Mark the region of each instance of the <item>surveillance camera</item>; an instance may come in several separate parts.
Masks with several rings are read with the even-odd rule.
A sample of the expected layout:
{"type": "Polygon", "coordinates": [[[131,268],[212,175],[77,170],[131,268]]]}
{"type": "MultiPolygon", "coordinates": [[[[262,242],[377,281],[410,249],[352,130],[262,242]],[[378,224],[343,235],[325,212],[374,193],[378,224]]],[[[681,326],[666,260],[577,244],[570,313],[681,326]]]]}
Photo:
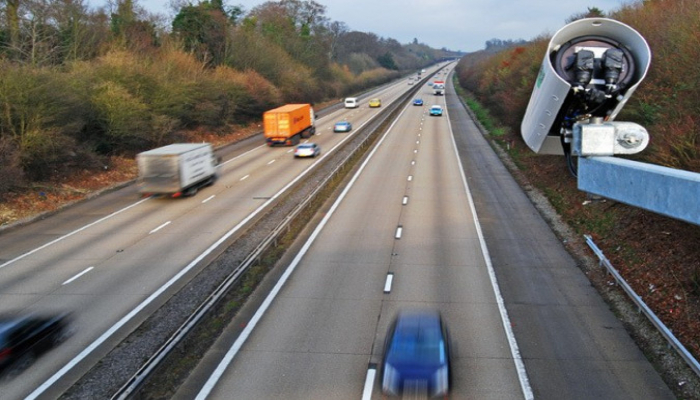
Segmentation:
{"type": "MultiPolygon", "coordinates": [[[[522,136],[527,145],[536,153],[547,154],[571,155],[571,145],[574,140],[574,124],[601,120],[606,123],[613,121],[647,73],[651,58],[649,46],[641,35],[629,26],[614,20],[602,18],[589,18],[572,22],[557,31],[550,41],[521,126],[522,136]]],[[[627,135],[611,128],[611,134],[627,135]]],[[[609,145],[610,150],[625,147],[609,145]]],[[[574,155],[586,155],[576,150],[574,155]]]]}

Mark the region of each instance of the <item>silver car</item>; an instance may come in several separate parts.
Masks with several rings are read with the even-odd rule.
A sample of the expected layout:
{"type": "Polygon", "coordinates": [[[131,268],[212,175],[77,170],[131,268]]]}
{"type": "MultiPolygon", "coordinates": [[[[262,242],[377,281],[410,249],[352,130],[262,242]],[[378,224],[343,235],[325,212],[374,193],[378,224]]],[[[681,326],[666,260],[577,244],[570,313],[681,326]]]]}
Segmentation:
{"type": "Polygon", "coordinates": [[[305,157],[315,157],[320,155],[321,151],[320,146],[314,143],[304,143],[297,146],[294,153],[294,158],[305,157]]]}

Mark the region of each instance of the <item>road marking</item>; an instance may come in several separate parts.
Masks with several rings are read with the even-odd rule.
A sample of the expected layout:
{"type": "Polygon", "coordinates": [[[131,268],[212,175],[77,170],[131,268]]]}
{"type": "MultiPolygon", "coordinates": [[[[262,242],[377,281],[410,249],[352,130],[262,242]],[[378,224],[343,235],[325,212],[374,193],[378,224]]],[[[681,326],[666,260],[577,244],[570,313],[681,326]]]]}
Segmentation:
{"type": "MultiPolygon", "coordinates": [[[[25,398],[25,400],[35,400],[54,384],[128,323],[139,313],[151,304],[216,249],[264,210],[274,201],[307,175],[319,163],[327,156],[340,147],[353,136],[348,135],[281,189],[267,201],[260,206],[227,232],[181,270],[96,339],[25,398]]],[[[395,120],[381,139],[370,153],[344,191],[320,225],[321,229],[330,217],[342,198],[346,196],[348,191],[366,165],[398,120],[395,120]]],[[[41,247],[3,264],[0,268],[85,229],[112,216],[122,212],[151,198],[146,198],[136,203],[41,247]]],[[[222,367],[223,361],[217,369],[222,368],[216,377],[216,372],[207,380],[208,391],[201,397],[205,389],[198,395],[197,399],[206,397],[223,373],[223,371],[239,349],[235,349],[228,362],[222,367]]],[[[239,337],[243,344],[256,324],[257,320],[251,320],[245,329],[251,329],[246,335],[245,330],[239,337]]],[[[311,238],[301,255],[303,255],[319,233],[315,233],[311,238]]],[[[360,128],[371,122],[376,115],[361,123],[360,128]]],[[[258,309],[259,319],[269,305],[258,309]]],[[[293,264],[288,270],[290,275],[297,265],[293,264]]],[[[294,262],[298,263],[302,256],[298,255],[294,262]]],[[[281,287],[288,277],[288,273],[282,282],[281,287]]],[[[270,297],[270,303],[274,298],[276,294],[270,297]]],[[[404,109],[399,116],[403,115],[404,109]]],[[[266,147],[262,145],[257,148],[266,147]]],[[[232,352],[232,348],[227,355],[232,352]]]]}
{"type": "Polygon", "coordinates": [[[373,388],[377,370],[375,365],[368,368],[363,391],[362,400],[370,400],[371,398],[373,388]]]}
{"type": "Polygon", "coordinates": [[[409,182],[413,180],[413,176],[411,175],[409,175],[407,179],[409,182]]]}
{"type": "Polygon", "coordinates": [[[503,326],[509,345],[521,387],[522,392],[525,400],[534,400],[534,394],[530,385],[528,376],[519,349],[505,305],[496,276],[480,223],[476,211],[475,205],[458,151],[446,106],[445,111],[454,151],[457,158],[460,173],[473,217],[484,259],[497,303],[503,326]]]}
{"type": "Polygon", "coordinates": [[[202,203],[206,203],[216,197],[216,195],[211,195],[211,196],[203,200],[202,203]]]}
{"type": "Polygon", "coordinates": [[[108,219],[132,208],[150,199],[150,196],[122,209],[117,211],[80,228],[56,239],[37,248],[21,255],[2,264],[0,264],[0,269],[7,266],[26,257],[46,248],[67,238],[85,230],[104,221],[108,219]]]}
{"type": "Polygon", "coordinates": [[[151,234],[155,233],[166,226],[170,224],[173,221],[169,221],[164,223],[158,227],[150,231],[149,234],[151,234]]]}
{"type": "Polygon", "coordinates": [[[239,180],[241,181],[245,180],[250,177],[250,175],[246,175],[239,180]]]}
{"type": "Polygon", "coordinates": [[[414,149],[414,153],[418,153],[418,152],[417,148],[415,151],[414,149]]]}
{"type": "Polygon", "coordinates": [[[290,153],[294,151],[294,148],[291,148],[291,149],[286,152],[286,153],[290,153]]]}
{"type": "MultiPolygon", "coordinates": [[[[407,108],[403,110],[386,131],[377,144],[370,152],[356,172],[321,221],[314,230],[309,238],[302,247],[258,309],[250,320],[234,343],[225,355],[195,398],[195,400],[203,400],[207,398],[223,375],[228,366],[233,360],[275,298],[287,281],[311,246],[348,193],[377,151],[385,140],[389,133],[396,124],[407,108]]],[[[289,184],[289,187],[302,177],[301,176],[289,184]]],[[[64,367],[67,373],[69,368],[64,367]]],[[[334,149],[339,146],[337,144],[334,149]]]]}
{"type": "Polygon", "coordinates": [[[416,163],[416,162],[414,159],[411,163],[411,165],[415,165],[416,163]]]}
{"type": "Polygon", "coordinates": [[[401,225],[399,225],[396,230],[395,237],[395,239],[401,239],[403,228],[401,225]]]}
{"type": "Polygon", "coordinates": [[[384,289],[384,293],[390,293],[391,291],[393,280],[394,274],[391,272],[389,272],[386,279],[384,289]]]}
{"type": "Polygon", "coordinates": [[[92,266],[88,268],[69,279],[62,283],[62,285],[66,285],[74,281],[82,276],[87,273],[94,269],[94,266],[92,266]]]}
{"type": "Polygon", "coordinates": [[[402,205],[407,205],[408,203],[409,198],[408,196],[404,196],[402,201],[402,205]]]}
{"type": "Polygon", "coordinates": [[[416,144],[420,144],[420,141],[418,140],[417,139],[416,144]]]}
{"type": "Polygon", "coordinates": [[[275,159],[271,160],[271,161],[266,164],[269,165],[273,164],[276,160],[277,159],[275,159]]]}

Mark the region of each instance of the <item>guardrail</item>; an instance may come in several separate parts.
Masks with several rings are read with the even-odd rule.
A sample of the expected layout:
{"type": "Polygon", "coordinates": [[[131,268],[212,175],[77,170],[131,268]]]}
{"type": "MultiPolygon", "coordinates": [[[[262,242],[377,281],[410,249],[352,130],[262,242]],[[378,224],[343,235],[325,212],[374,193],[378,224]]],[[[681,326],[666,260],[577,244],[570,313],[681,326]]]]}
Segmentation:
{"type": "MultiPolygon", "coordinates": [[[[417,86],[402,95],[388,107],[386,112],[381,114],[367,126],[361,129],[370,131],[364,137],[312,191],[285,217],[225,279],[171,336],[111,398],[113,400],[121,400],[126,399],[136,392],[149,376],[160,364],[164,360],[213,308],[226,294],[229,290],[248,269],[256,265],[267,250],[276,245],[279,238],[287,232],[294,221],[346,166],[349,160],[357,155],[369,145],[384,122],[395,114],[398,109],[419,89],[421,85],[417,86]]],[[[348,144],[355,143],[351,140],[348,144]]]]}
{"type": "Polygon", "coordinates": [[[588,245],[598,257],[600,261],[599,264],[605,267],[610,274],[614,277],[618,285],[622,287],[625,292],[658,330],[675,350],[695,373],[696,375],[700,376],[700,364],[667,327],[635,292],[618,272],[611,264],[594,242],[590,235],[583,235],[588,245]]]}

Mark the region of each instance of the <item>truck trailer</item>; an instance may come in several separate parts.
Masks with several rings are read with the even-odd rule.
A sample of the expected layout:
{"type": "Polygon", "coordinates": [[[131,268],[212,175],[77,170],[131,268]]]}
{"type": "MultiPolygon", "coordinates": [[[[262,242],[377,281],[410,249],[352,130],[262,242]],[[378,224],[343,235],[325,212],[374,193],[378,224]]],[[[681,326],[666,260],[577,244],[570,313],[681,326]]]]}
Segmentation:
{"type": "Polygon", "coordinates": [[[315,128],[314,124],[315,120],[314,111],[310,104],[289,104],[267,111],[263,115],[264,134],[268,146],[281,145],[285,145],[289,146],[298,144],[301,138],[308,138],[315,134],[315,128]]]}
{"type": "Polygon", "coordinates": [[[218,161],[215,156],[211,144],[205,143],[198,144],[192,143],[184,143],[180,144],[174,144],[154,149],[137,154],[136,158],[139,174],[137,181],[139,192],[142,196],[153,195],[163,195],[171,197],[192,196],[202,187],[212,185],[217,178],[218,161]]]}

